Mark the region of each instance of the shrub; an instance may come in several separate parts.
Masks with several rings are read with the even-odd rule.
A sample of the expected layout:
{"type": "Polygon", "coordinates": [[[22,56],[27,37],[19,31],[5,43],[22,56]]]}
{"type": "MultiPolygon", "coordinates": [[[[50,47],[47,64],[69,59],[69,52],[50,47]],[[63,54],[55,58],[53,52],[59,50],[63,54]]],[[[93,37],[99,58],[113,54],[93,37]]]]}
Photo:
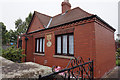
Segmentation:
{"type": "Polygon", "coordinates": [[[120,66],[120,60],[118,58],[116,61],[116,65],[119,66],[120,66]]]}
{"type": "Polygon", "coordinates": [[[116,57],[119,58],[120,56],[120,48],[118,48],[116,53],[116,57]]]}
{"type": "Polygon", "coordinates": [[[23,51],[25,51],[20,48],[15,48],[15,46],[12,46],[8,48],[7,49],[2,51],[2,56],[5,58],[14,62],[21,62],[21,58],[25,57],[25,54],[22,54],[23,51]]]}

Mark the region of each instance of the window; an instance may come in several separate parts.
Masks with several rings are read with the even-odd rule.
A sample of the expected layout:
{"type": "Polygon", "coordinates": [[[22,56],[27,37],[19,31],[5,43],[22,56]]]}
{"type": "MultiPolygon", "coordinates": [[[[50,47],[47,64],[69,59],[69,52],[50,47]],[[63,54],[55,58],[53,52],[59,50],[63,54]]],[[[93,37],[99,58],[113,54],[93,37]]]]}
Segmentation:
{"type": "Polygon", "coordinates": [[[57,37],[57,53],[60,54],[61,52],[61,37],[57,37]]]}
{"type": "Polygon", "coordinates": [[[73,56],[74,54],[74,38],[73,34],[67,34],[63,35],[60,35],[56,36],[56,54],[59,55],[69,55],[73,56]]]}
{"type": "Polygon", "coordinates": [[[22,40],[19,40],[18,47],[19,48],[23,49],[22,48],[22,40]]]}
{"type": "Polygon", "coordinates": [[[69,38],[69,54],[74,54],[74,44],[73,41],[74,43],[74,39],[73,35],[70,35],[69,38]]]}
{"type": "Polygon", "coordinates": [[[39,44],[39,39],[37,39],[37,44],[36,42],[37,46],[36,52],[38,52],[39,44]]]}
{"type": "Polygon", "coordinates": [[[67,54],[67,35],[63,35],[63,54],[67,54]]]}
{"type": "Polygon", "coordinates": [[[45,47],[44,49],[45,45],[45,39],[43,38],[36,38],[36,47],[35,52],[38,53],[44,53],[45,49],[44,51],[45,47]]]}

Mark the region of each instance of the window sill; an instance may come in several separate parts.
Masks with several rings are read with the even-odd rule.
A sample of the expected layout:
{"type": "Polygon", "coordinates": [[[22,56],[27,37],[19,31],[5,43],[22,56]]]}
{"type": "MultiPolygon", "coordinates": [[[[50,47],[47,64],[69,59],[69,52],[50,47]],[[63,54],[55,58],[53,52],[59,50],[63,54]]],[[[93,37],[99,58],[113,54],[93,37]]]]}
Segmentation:
{"type": "Polygon", "coordinates": [[[58,58],[70,59],[75,59],[75,58],[71,56],[67,56],[57,55],[53,55],[53,57],[58,58]]]}
{"type": "Polygon", "coordinates": [[[39,56],[45,56],[45,54],[36,53],[32,53],[39,56]]]}

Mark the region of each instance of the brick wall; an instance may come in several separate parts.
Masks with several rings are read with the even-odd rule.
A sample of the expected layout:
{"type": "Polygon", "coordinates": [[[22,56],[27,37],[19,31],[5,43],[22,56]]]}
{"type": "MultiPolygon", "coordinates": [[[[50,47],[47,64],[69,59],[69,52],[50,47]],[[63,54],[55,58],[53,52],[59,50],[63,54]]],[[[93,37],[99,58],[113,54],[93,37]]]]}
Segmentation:
{"type": "Polygon", "coordinates": [[[115,43],[114,36],[114,32],[109,30],[110,29],[105,28],[107,27],[101,23],[95,23],[95,39],[96,53],[96,72],[97,76],[96,74],[97,77],[101,77],[110,70],[114,68],[115,66],[115,59],[116,61],[115,56],[115,43]]]}
{"type": "MultiPolygon", "coordinates": [[[[55,35],[59,34],[63,34],[67,32],[68,33],[74,32],[74,56],[76,57],[80,56],[83,57],[84,60],[87,60],[87,58],[90,58],[94,60],[94,76],[97,77],[101,77],[107,72],[115,66],[115,51],[114,36],[114,32],[109,29],[106,28],[99,24],[95,22],[91,22],[87,23],[87,22],[83,24],[73,25],[72,26],[70,25],[63,26],[50,29],[41,31],[40,32],[29,34],[34,37],[31,37],[29,38],[27,44],[27,61],[32,61],[38,63],[42,65],[46,65],[51,67],[55,65],[58,66],[58,65],[62,67],[66,67],[70,59],[66,58],[67,59],[63,58],[54,57],[55,53],[55,35]],[[41,37],[45,37],[45,55],[40,55],[34,54],[35,52],[35,38],[39,38],[41,37]],[[51,47],[47,47],[47,41],[48,43],[47,36],[49,34],[51,34],[51,39],[52,45],[51,47]],[[56,32],[57,31],[59,32],[56,32]]],[[[23,49],[25,49],[25,42],[23,37],[23,49]]],[[[38,25],[37,22],[36,24],[32,24],[33,27],[38,25]]]]}

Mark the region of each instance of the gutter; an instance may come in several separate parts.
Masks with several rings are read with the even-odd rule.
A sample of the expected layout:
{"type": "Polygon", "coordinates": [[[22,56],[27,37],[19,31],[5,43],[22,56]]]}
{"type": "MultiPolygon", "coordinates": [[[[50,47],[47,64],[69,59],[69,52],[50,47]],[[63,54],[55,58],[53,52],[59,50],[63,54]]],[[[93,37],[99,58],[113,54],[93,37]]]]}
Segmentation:
{"type": "Polygon", "coordinates": [[[96,14],[96,18],[100,20],[102,22],[108,26],[110,27],[108,28],[110,28],[114,31],[116,31],[116,29],[115,29],[102,19],[98,16],[96,14]]]}

